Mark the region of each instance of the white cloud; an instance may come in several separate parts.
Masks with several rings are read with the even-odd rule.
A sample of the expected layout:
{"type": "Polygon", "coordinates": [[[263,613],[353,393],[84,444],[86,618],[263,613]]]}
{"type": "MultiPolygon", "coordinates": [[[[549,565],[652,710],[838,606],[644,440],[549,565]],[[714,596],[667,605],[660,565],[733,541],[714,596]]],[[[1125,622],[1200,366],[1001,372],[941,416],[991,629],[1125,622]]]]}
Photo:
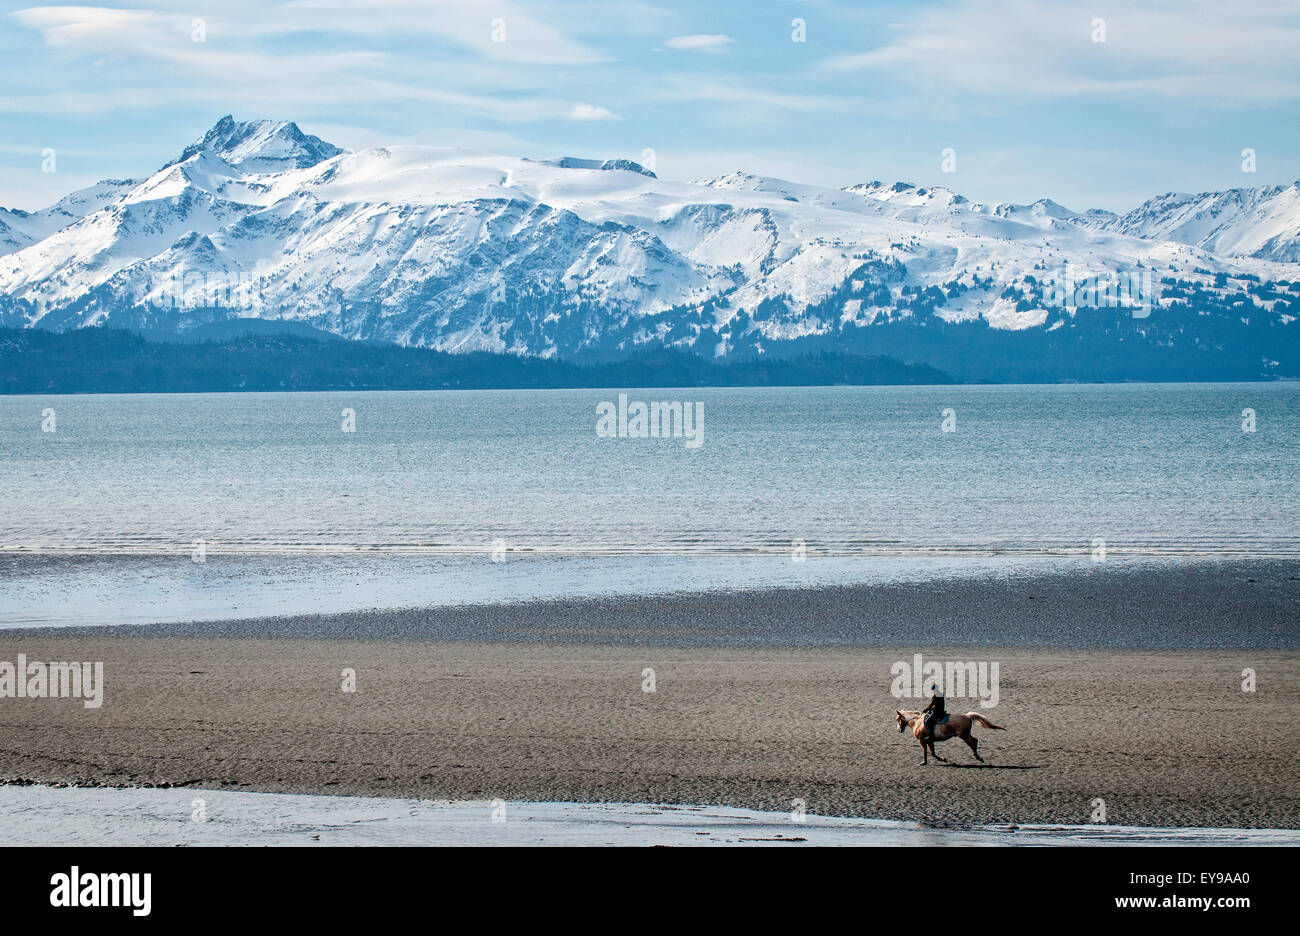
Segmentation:
{"type": "Polygon", "coordinates": [[[266,10],[264,3],[255,4],[245,25],[257,34],[333,31],[356,35],[417,37],[424,34],[449,38],[496,60],[540,64],[585,64],[604,61],[606,56],[566,35],[552,23],[565,21],[550,16],[545,20],[526,12],[522,4],[501,0],[486,4],[478,0],[370,0],[361,4],[355,0],[293,0],[266,10]]]}
{"type": "Polygon", "coordinates": [[[254,0],[226,0],[209,15],[148,9],[128,10],[86,6],[58,6],[25,8],[13,14],[23,24],[41,31],[48,45],[92,51],[120,52],[139,47],[142,40],[171,43],[190,40],[191,23],[202,15],[209,44],[244,44],[259,39],[296,34],[331,33],[376,39],[396,37],[447,40],[495,61],[538,64],[586,64],[606,61],[605,55],[567,36],[548,21],[540,20],[509,0],[496,0],[489,6],[473,0],[295,0],[272,5],[254,0]]]}
{"type": "Polygon", "coordinates": [[[879,48],[831,59],[825,65],[832,71],[875,69],[904,74],[934,90],[1015,98],[1112,94],[1211,99],[1223,101],[1284,100],[1300,96],[1300,7],[1266,0],[1225,4],[1215,0],[1161,0],[1107,10],[1092,0],[1065,0],[1048,4],[1026,0],[954,0],[940,8],[916,13],[897,26],[894,38],[879,48]],[[1098,18],[1104,20],[1104,41],[1096,41],[1098,18]]]}
{"type": "MultiPolygon", "coordinates": [[[[422,102],[447,110],[505,122],[525,122],[571,117],[575,119],[615,119],[611,112],[569,99],[528,94],[528,63],[415,59],[391,52],[362,48],[346,51],[286,51],[270,49],[240,34],[240,20],[208,20],[205,43],[191,40],[192,16],[149,11],[80,7],[47,7],[21,10],[13,15],[23,25],[39,30],[48,46],[131,64],[135,73],[135,88],[108,84],[98,87],[32,89],[28,94],[0,97],[0,112],[90,113],[117,108],[150,109],[185,102],[204,102],[225,110],[246,106],[266,113],[268,108],[301,117],[320,110],[325,88],[329,105],[422,102]],[[166,81],[157,80],[149,65],[166,75],[166,81]],[[589,108],[582,116],[573,116],[578,108],[589,108]],[[493,94],[507,87],[513,94],[493,94]]],[[[324,10],[335,0],[297,0],[273,9],[254,29],[268,33],[284,27],[287,7],[300,19],[309,4],[324,10]]],[[[507,44],[519,36],[509,25],[527,24],[527,18],[507,21],[507,44]]],[[[408,9],[399,0],[372,0],[378,7],[408,9]]],[[[435,8],[462,11],[462,3],[437,2],[435,8]]],[[[362,28],[342,17],[334,25],[339,29],[362,28]]],[[[233,0],[223,16],[240,13],[240,0],[233,0]]]]}
{"type": "Polygon", "coordinates": [[[617,120],[621,118],[606,108],[583,103],[573,106],[568,115],[568,119],[580,121],[596,121],[617,120]]]}
{"type": "Polygon", "coordinates": [[[694,34],[674,37],[665,41],[665,45],[671,48],[679,50],[690,50],[716,53],[724,51],[735,40],[724,34],[694,34]]]}

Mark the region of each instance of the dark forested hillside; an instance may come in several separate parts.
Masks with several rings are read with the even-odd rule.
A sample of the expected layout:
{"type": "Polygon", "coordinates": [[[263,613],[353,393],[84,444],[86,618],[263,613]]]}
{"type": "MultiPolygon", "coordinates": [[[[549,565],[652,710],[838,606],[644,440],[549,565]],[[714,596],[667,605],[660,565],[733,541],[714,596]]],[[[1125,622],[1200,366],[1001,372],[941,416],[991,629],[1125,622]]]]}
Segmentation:
{"type": "Polygon", "coordinates": [[[925,365],[910,365],[885,357],[822,352],[791,358],[754,358],[717,363],[683,352],[662,350],[614,361],[584,363],[484,353],[452,354],[432,350],[284,334],[246,334],[217,341],[153,342],[127,331],[85,327],[65,332],[0,329],[0,393],[186,392],[359,389],[519,388],[872,384],[929,384],[953,382],[947,374],[925,365]]]}

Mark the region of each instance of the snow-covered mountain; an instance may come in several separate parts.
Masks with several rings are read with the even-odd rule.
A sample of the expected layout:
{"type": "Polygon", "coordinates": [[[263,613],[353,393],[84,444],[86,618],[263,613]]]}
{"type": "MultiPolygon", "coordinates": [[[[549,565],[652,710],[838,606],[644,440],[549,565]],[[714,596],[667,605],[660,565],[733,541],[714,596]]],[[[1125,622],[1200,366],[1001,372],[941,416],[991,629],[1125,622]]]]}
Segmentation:
{"type": "Polygon", "coordinates": [[[218,156],[226,163],[246,173],[266,174],[313,166],[323,161],[342,154],[343,150],[312,135],[305,134],[292,122],[264,120],[237,122],[227,114],[203,138],[190,145],[169,166],[184,162],[203,152],[218,156]]]}
{"type": "Polygon", "coordinates": [[[1175,241],[1200,247],[1208,251],[1226,256],[1247,256],[1287,263],[1300,263],[1300,185],[1299,181],[1286,186],[1243,188],[1198,194],[1168,193],[1149,200],[1134,210],[1123,215],[1100,215],[1092,224],[1095,228],[1151,239],[1175,241]]]}
{"type": "MultiPolygon", "coordinates": [[[[839,190],[738,173],[691,183],[666,181],[631,160],[529,159],[430,147],[397,147],[347,153],[287,122],[226,119],[145,180],[102,182],[37,213],[0,211],[0,325],[66,328],[94,324],[182,332],[222,319],[256,317],[303,322],[350,338],[383,340],[449,350],[574,355],[673,345],[706,353],[761,352],[813,342],[854,350],[898,351],[881,336],[933,324],[930,335],[970,322],[1004,333],[1088,330],[1092,311],[1138,326],[1149,342],[1205,343],[1203,318],[1221,328],[1270,329],[1258,342],[1294,341],[1291,323],[1300,313],[1300,204],[1296,185],[1193,196],[1165,195],[1126,215],[1071,211],[1045,198],[1031,205],[977,203],[944,188],[870,182],[839,190]]],[[[1278,362],[1253,349],[1261,373],[1277,373],[1278,362]]]]}
{"type": "Polygon", "coordinates": [[[16,251],[35,243],[111,203],[138,184],[138,180],[105,180],[87,188],[74,192],[47,208],[37,212],[27,212],[0,208],[0,255],[16,251]]]}

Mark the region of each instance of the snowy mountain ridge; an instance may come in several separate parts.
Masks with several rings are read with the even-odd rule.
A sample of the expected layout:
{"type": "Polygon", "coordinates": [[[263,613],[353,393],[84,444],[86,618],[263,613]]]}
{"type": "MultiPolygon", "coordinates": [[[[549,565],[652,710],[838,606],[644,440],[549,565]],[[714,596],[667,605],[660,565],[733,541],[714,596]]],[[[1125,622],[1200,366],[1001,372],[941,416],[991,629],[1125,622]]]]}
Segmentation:
{"type": "Polygon", "coordinates": [[[740,173],[689,183],[665,180],[631,159],[533,159],[411,145],[347,153],[285,121],[238,122],[227,117],[147,179],[101,182],[39,212],[0,211],[0,326],[64,329],[94,324],[182,333],[214,321],[252,316],[302,322],[349,338],[382,340],[454,351],[480,350],[552,356],[670,346],[711,354],[764,351],[814,339],[857,350],[874,350],[883,325],[948,326],[979,321],[1000,332],[1076,329],[1081,311],[1098,306],[1110,316],[1161,322],[1150,311],[1213,308],[1225,328],[1244,312],[1248,328],[1289,326],[1300,307],[1300,184],[1158,197],[1125,214],[1074,212],[1045,198],[1031,205],[977,203],[941,186],[871,182],[835,189],[740,173]],[[1104,279],[1154,283],[1150,294],[1105,303],[1104,279]]]}

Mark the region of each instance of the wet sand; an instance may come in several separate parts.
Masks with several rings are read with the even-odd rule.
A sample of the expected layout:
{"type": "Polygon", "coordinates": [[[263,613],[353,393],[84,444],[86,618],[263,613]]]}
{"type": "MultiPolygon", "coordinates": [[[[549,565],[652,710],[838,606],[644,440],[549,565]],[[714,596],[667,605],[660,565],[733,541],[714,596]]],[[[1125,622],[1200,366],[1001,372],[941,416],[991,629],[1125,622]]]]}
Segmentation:
{"type": "MultiPolygon", "coordinates": [[[[102,708],[89,709],[76,699],[0,699],[0,777],[7,781],[121,786],[182,785],[198,788],[471,800],[702,803],[784,811],[801,799],[810,813],[951,823],[1087,823],[1102,798],[1108,823],[1138,826],[1300,827],[1300,728],[1295,691],[1300,684],[1300,653],[1287,650],[1157,650],[948,647],[917,643],[887,647],[685,647],[428,640],[348,640],[34,635],[0,633],[0,660],[103,660],[106,684],[102,708]],[[975,730],[988,764],[980,767],[958,740],[939,746],[948,763],[921,767],[917,743],[897,732],[889,666],[919,651],[928,659],[1000,663],[1000,704],[984,712],[1008,731],[975,730]],[[1241,691],[1244,668],[1257,671],[1257,692],[1241,691]],[[342,692],[343,670],[355,670],[356,692],[342,692]],[[643,692],[645,669],[654,669],[655,692],[643,692]]],[[[978,700],[953,698],[950,710],[975,710],[978,700]]]]}
{"type": "MultiPolygon", "coordinates": [[[[884,647],[982,646],[1135,649],[1300,649],[1300,560],[1181,560],[1112,560],[1051,572],[1016,572],[972,578],[923,578],[867,584],[602,596],[253,617],[136,625],[24,628],[26,635],[184,637],[491,642],[649,646],[818,647],[841,646],[884,647]]],[[[26,576],[55,566],[77,568],[105,563],[101,557],[8,557],[0,563],[0,598],[7,576],[26,576]]],[[[128,587],[130,575],[150,575],[151,567],[120,560],[118,587],[128,587]]],[[[47,602],[58,605],[58,589],[47,585],[47,602]]],[[[484,560],[485,576],[498,568],[484,560]]],[[[186,558],[171,561],[193,567],[186,558]]]]}

